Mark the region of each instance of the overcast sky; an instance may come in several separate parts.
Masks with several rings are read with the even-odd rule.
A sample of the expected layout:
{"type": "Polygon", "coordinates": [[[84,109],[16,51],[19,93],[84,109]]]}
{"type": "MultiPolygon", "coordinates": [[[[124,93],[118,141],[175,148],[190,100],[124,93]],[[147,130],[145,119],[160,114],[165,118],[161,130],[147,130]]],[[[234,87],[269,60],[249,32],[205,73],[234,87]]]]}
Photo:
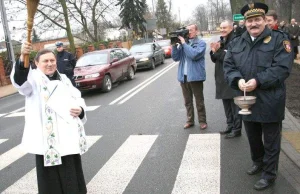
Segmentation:
{"type": "MultiPolygon", "coordinates": [[[[207,2],[207,0],[171,0],[172,2],[172,10],[173,14],[179,15],[179,9],[180,11],[180,15],[181,21],[184,21],[192,17],[192,14],[194,10],[198,5],[203,4],[205,5],[207,2]]],[[[152,0],[147,0],[147,5],[148,3],[151,13],[152,11],[152,0]]],[[[155,8],[157,0],[153,0],[154,6],[155,8]]],[[[170,0],[165,0],[166,4],[168,1],[170,0]]]]}

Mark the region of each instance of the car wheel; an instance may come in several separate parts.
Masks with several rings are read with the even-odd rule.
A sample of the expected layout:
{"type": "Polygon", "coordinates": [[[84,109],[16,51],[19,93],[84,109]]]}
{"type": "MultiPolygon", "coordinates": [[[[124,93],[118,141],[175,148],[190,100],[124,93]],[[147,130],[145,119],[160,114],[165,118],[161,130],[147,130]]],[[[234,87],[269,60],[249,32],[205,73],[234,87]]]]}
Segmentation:
{"type": "Polygon", "coordinates": [[[151,65],[150,69],[153,69],[151,70],[155,69],[155,62],[153,58],[151,61],[151,65]]]}
{"type": "Polygon", "coordinates": [[[163,54],[162,59],[161,65],[162,64],[166,63],[165,62],[165,56],[163,54]]]}
{"type": "Polygon", "coordinates": [[[102,91],[106,92],[110,92],[112,89],[112,84],[111,77],[109,75],[105,75],[103,82],[102,91]]]}
{"type": "Polygon", "coordinates": [[[135,75],[133,67],[130,67],[128,71],[128,74],[127,79],[129,80],[133,80],[135,75]]]}

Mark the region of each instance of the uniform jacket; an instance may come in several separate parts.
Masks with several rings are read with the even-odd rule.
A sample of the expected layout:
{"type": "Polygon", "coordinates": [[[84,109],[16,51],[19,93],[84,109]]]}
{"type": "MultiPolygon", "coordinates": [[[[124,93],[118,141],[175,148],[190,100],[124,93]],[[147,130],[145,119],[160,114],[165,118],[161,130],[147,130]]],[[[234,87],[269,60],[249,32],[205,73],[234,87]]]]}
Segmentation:
{"type": "Polygon", "coordinates": [[[185,43],[179,46],[179,49],[175,46],[173,46],[172,51],[172,57],[174,61],[181,61],[179,62],[178,71],[178,75],[177,77],[179,82],[184,82],[184,68],[185,58],[187,61],[187,80],[188,82],[195,81],[205,81],[206,79],[205,62],[205,57],[206,43],[202,40],[198,39],[198,37],[197,37],[192,40],[191,46],[186,43],[185,43]]]}
{"type": "Polygon", "coordinates": [[[242,34],[246,31],[246,26],[240,27],[242,26],[238,26],[236,29],[236,34],[235,32],[236,36],[238,36],[242,34]]]}
{"type": "MultiPolygon", "coordinates": [[[[42,111],[41,104],[42,104],[40,95],[38,88],[41,86],[37,80],[35,75],[37,70],[30,68],[26,81],[20,85],[15,80],[16,66],[15,68],[15,64],[11,73],[11,78],[12,84],[16,87],[20,94],[25,96],[25,124],[21,146],[23,150],[29,153],[41,155],[44,155],[44,149],[43,128],[43,121],[41,111],[42,111]]],[[[61,155],[62,156],[80,153],[79,143],[79,135],[76,127],[72,123],[68,123],[64,120],[61,117],[57,116],[57,124],[59,133],[59,137],[58,150],[61,155]]],[[[71,93],[75,100],[75,103],[79,106],[85,111],[86,106],[84,101],[81,97],[81,93],[74,87],[72,85],[69,79],[64,75],[60,74],[61,78],[69,85],[68,89],[71,93]]],[[[81,119],[82,123],[86,123],[86,114],[83,115],[85,116],[81,119]]]]}
{"type": "Polygon", "coordinates": [[[295,24],[294,27],[291,25],[290,24],[287,28],[289,36],[291,40],[292,46],[295,47],[299,46],[299,39],[298,39],[300,35],[300,28],[299,26],[295,24]],[[296,36],[296,38],[293,38],[293,36],[296,36]]]}
{"type": "MultiPolygon", "coordinates": [[[[255,90],[246,95],[257,96],[256,103],[251,107],[252,113],[251,115],[243,116],[243,120],[250,121],[267,123],[272,122],[279,122],[284,119],[285,103],[286,94],[284,81],[289,75],[293,62],[293,54],[291,51],[291,47],[290,42],[286,34],[282,32],[271,30],[266,27],[260,36],[253,43],[248,32],[246,32],[232,40],[228,48],[224,61],[224,66],[225,78],[231,87],[238,90],[238,80],[242,78],[247,81],[253,78],[257,80],[258,85],[255,90]]],[[[242,95],[241,90],[239,95],[242,95]]]]}
{"type": "Polygon", "coordinates": [[[224,78],[223,62],[225,55],[227,51],[229,42],[233,39],[234,35],[233,31],[228,34],[227,38],[224,43],[223,40],[218,41],[221,42],[221,47],[216,51],[218,52],[214,53],[211,50],[210,53],[211,59],[215,64],[215,76],[216,94],[216,99],[232,99],[237,95],[237,91],[234,91],[227,83],[224,78]]]}
{"type": "Polygon", "coordinates": [[[62,52],[58,52],[57,55],[57,68],[60,73],[64,74],[69,78],[71,79],[73,77],[74,73],[74,69],[76,65],[76,60],[74,56],[70,53],[64,50],[62,52]]]}

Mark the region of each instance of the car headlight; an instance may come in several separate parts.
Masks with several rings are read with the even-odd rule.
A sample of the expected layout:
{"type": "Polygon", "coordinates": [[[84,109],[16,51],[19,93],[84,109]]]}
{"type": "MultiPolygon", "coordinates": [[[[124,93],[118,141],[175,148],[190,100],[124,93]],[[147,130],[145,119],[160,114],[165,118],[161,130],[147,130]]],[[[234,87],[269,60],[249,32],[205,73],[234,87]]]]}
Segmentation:
{"type": "Polygon", "coordinates": [[[150,59],[148,58],[143,58],[138,61],[148,61],[150,59]]]}
{"type": "Polygon", "coordinates": [[[97,73],[93,74],[87,75],[86,74],[85,79],[91,78],[95,78],[100,76],[100,73],[97,73]]]}

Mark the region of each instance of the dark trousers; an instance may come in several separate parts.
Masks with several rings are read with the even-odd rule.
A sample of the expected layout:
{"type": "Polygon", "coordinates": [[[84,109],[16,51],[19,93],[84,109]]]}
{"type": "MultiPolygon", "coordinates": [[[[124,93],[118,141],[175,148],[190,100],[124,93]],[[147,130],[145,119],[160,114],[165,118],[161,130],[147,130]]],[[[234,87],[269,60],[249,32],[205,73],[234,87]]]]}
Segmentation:
{"type": "Polygon", "coordinates": [[[298,58],[297,57],[298,51],[298,46],[294,46],[293,48],[294,52],[294,59],[298,58]]]}
{"type": "Polygon", "coordinates": [[[41,194],[86,194],[87,192],[86,186],[82,169],[81,158],[82,157],[78,154],[74,155],[62,156],[62,163],[61,165],[46,167],[44,165],[44,156],[40,155],[36,155],[36,166],[38,186],[38,193],[41,194]]]}
{"type": "Polygon", "coordinates": [[[281,138],[282,122],[272,123],[261,123],[244,121],[245,129],[246,130],[250,146],[251,154],[252,159],[254,164],[259,165],[263,165],[263,169],[262,178],[267,179],[271,179],[276,178],[277,174],[279,159],[280,150],[281,144],[281,138]]]}
{"type": "Polygon", "coordinates": [[[237,105],[235,104],[233,99],[222,99],[225,113],[226,117],[227,127],[232,131],[236,132],[241,131],[242,127],[242,119],[241,115],[238,114],[239,109],[237,105]]]}
{"type": "Polygon", "coordinates": [[[194,124],[194,112],[193,99],[193,95],[195,98],[197,111],[198,115],[198,119],[199,123],[207,123],[206,120],[206,114],[204,101],[203,88],[203,81],[186,82],[186,81],[183,83],[181,83],[181,86],[187,112],[187,123],[192,124],[194,124]]]}

